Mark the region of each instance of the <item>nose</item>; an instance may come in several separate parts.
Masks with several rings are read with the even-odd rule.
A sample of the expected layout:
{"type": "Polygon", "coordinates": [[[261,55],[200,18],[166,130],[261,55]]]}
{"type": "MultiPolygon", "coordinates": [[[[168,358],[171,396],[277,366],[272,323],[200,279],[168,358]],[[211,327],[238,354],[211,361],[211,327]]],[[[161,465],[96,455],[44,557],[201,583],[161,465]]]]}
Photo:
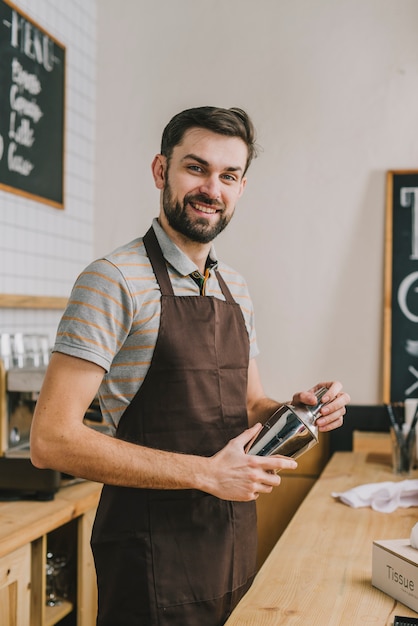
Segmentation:
{"type": "Polygon", "coordinates": [[[207,176],[201,183],[199,188],[200,192],[206,195],[212,199],[218,199],[221,194],[220,186],[220,182],[217,176],[213,175],[214,176],[207,176]]]}

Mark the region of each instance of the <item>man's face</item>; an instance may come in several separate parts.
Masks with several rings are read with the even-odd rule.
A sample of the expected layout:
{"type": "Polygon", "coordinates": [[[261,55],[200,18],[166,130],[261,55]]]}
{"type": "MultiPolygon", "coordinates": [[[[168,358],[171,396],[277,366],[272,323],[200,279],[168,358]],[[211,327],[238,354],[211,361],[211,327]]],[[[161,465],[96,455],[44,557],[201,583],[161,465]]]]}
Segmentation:
{"type": "Polygon", "coordinates": [[[243,177],[248,154],[246,145],[240,138],[224,136],[199,128],[192,128],[186,132],[181,143],[174,148],[168,165],[164,158],[165,171],[162,186],[162,207],[164,215],[170,227],[190,240],[199,243],[209,243],[226,227],[233,215],[236,203],[244,189],[247,180],[243,177]]]}

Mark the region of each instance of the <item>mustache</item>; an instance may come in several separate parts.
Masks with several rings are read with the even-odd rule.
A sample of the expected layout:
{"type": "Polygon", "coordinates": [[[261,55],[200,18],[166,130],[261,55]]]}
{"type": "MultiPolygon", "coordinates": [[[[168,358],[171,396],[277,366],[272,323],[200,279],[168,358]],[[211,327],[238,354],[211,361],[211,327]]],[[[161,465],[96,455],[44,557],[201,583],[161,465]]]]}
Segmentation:
{"type": "Polygon", "coordinates": [[[184,198],[184,206],[188,203],[201,203],[222,210],[225,208],[225,205],[218,200],[211,198],[204,194],[186,194],[184,198]]]}

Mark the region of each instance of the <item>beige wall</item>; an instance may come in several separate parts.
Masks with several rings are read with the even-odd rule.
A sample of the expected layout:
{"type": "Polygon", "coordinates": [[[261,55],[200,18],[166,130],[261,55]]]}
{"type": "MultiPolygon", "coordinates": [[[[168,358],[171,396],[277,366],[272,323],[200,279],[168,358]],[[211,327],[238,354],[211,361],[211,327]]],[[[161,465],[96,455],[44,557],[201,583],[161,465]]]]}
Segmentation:
{"type": "Polygon", "coordinates": [[[385,174],[388,169],[418,168],[418,47],[416,31],[418,4],[415,0],[149,0],[99,0],[98,9],[97,146],[95,252],[99,255],[143,233],[158,210],[158,195],[151,180],[150,161],[158,149],[162,128],[172,115],[189,106],[208,104],[244,107],[254,118],[263,152],[250,169],[248,187],[231,224],[217,242],[218,255],[245,275],[254,299],[260,349],[259,363],[267,393],[286,400],[293,392],[323,379],[341,378],[356,404],[382,401],[382,330],[385,174]]]}

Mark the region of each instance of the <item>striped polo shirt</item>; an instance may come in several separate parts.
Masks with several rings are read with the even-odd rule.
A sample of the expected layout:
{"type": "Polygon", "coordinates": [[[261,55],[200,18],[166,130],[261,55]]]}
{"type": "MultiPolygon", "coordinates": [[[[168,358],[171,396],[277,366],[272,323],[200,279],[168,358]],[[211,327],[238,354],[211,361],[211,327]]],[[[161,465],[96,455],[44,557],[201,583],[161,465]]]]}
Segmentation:
{"type": "MultiPolygon", "coordinates": [[[[143,238],[137,238],[106,256],[91,263],[76,280],[69,301],[58,328],[54,351],[91,361],[104,368],[106,372],[98,393],[103,417],[113,433],[120,418],[142,384],[150,365],[158,334],[160,317],[160,290],[144,247],[143,238]]],[[[211,261],[205,287],[205,297],[210,296],[225,300],[214,271],[217,266],[227,284],[234,299],[241,307],[250,341],[250,359],[258,354],[254,324],[253,307],[245,281],[239,274],[225,264],[217,262],[213,245],[209,255],[211,261]]],[[[165,259],[175,295],[184,296],[200,296],[200,288],[193,276],[199,269],[170,239],[159,225],[158,220],[154,219],[152,224],[165,259]]]]}

